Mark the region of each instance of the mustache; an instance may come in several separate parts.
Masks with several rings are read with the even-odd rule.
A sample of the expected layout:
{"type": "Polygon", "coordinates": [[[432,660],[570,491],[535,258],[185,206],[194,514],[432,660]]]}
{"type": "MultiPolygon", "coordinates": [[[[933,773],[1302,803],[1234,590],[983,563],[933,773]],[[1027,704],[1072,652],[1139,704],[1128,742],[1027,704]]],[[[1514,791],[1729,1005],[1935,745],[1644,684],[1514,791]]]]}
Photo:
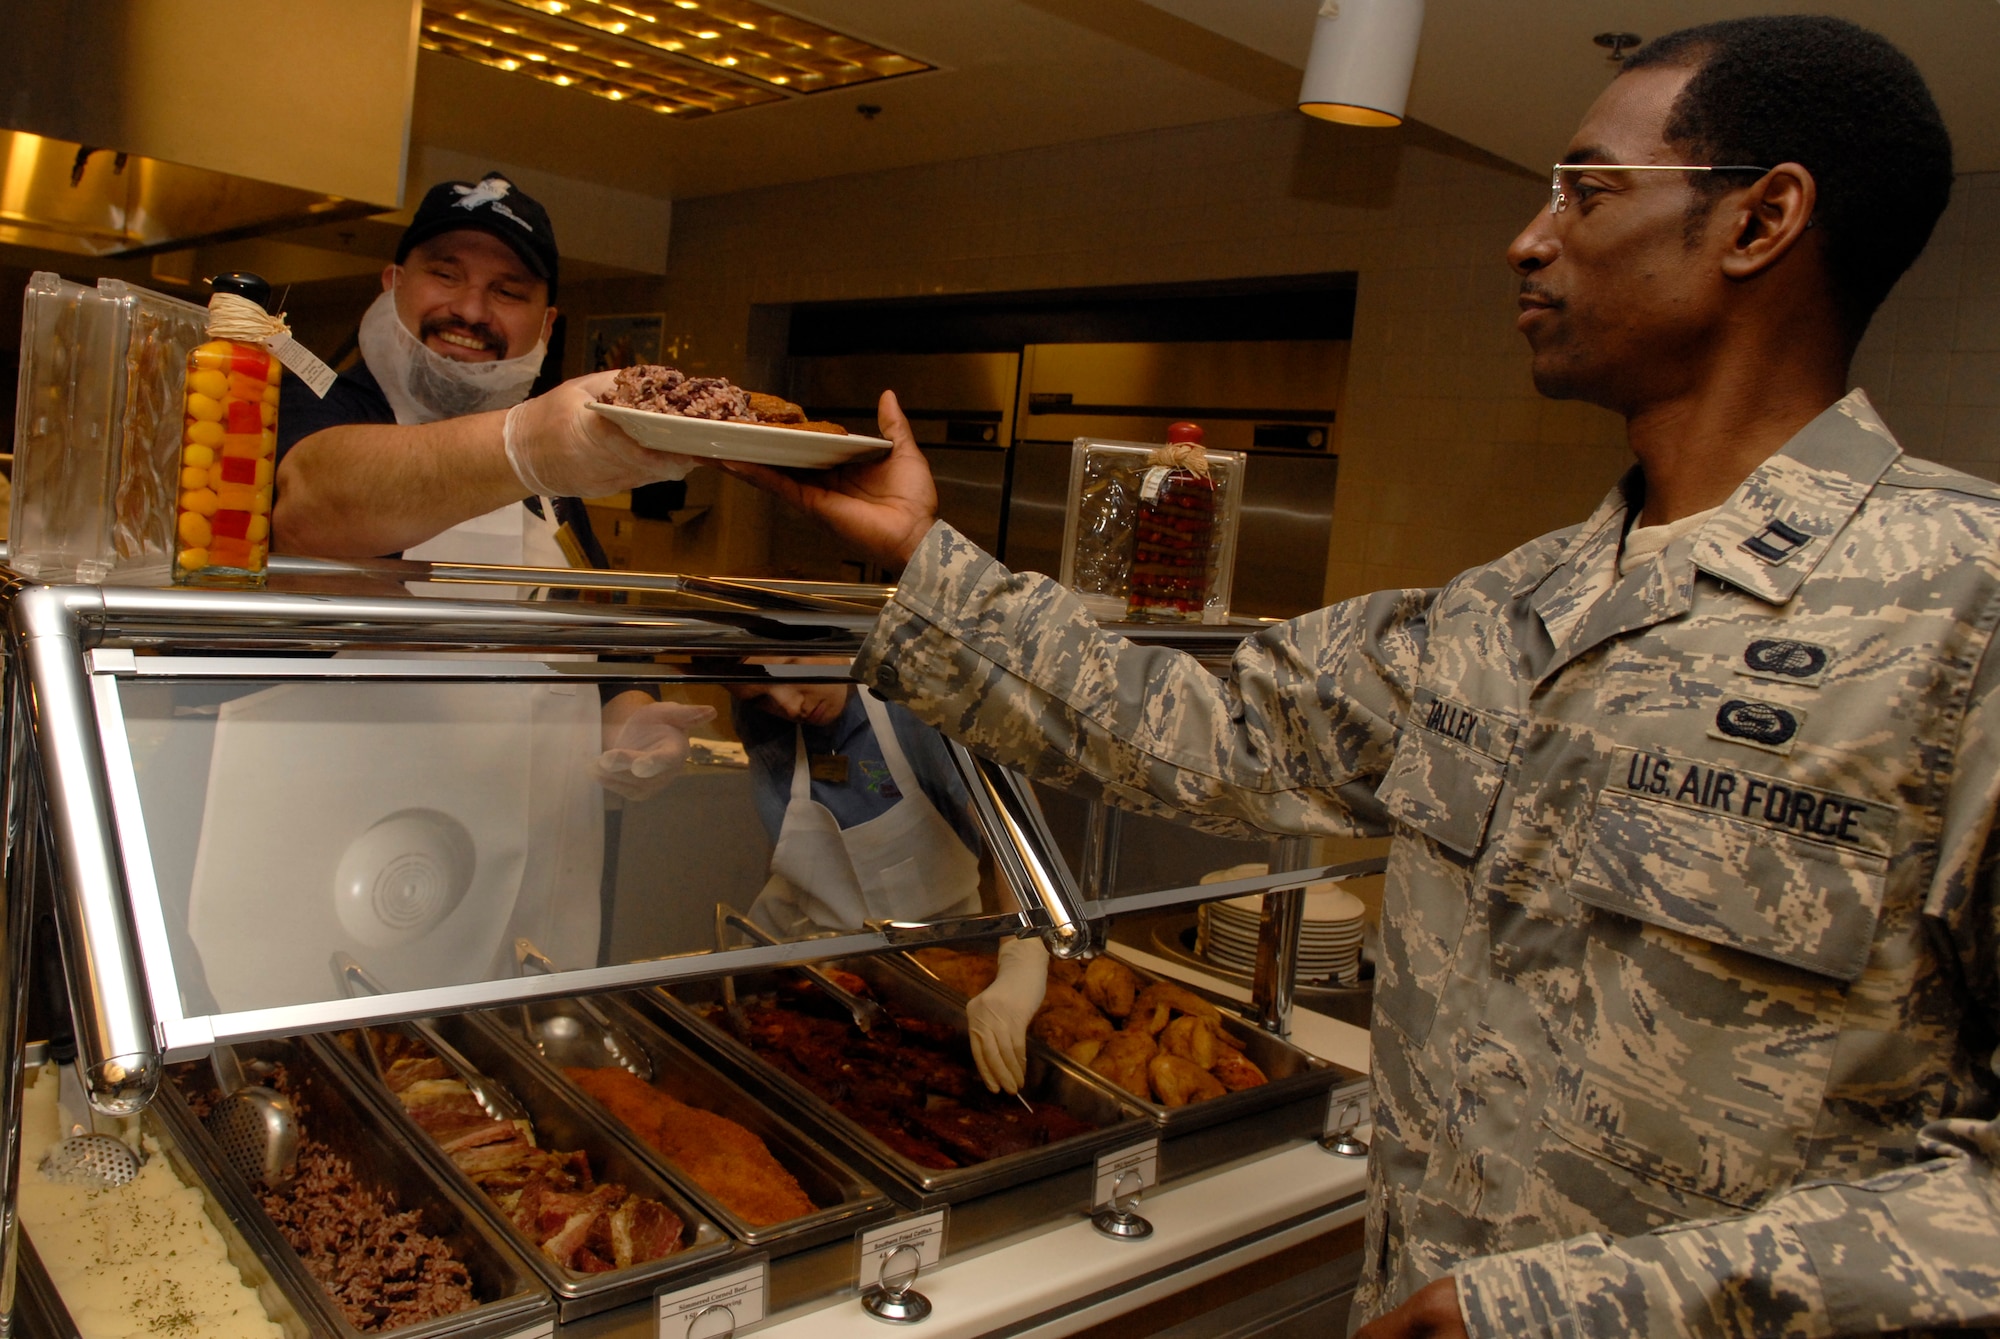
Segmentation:
{"type": "Polygon", "coordinates": [[[465,338],[478,340],[488,349],[501,358],[505,357],[508,345],[505,336],[486,324],[470,324],[453,319],[425,319],[421,324],[419,334],[421,339],[427,340],[433,335],[446,332],[465,338]]]}
{"type": "Polygon", "coordinates": [[[1555,308],[1560,308],[1566,305],[1564,301],[1547,288],[1531,279],[1523,279],[1520,284],[1519,295],[1525,298],[1531,298],[1555,308]]]}

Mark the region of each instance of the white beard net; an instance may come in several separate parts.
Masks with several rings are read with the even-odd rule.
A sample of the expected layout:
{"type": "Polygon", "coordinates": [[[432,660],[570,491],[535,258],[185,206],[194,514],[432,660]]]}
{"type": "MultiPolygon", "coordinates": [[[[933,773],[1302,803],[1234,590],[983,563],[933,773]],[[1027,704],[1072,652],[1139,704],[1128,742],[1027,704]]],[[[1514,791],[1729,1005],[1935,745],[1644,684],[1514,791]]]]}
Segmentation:
{"type": "Polygon", "coordinates": [[[421,424],[511,407],[524,400],[541,369],[547,346],[541,341],[520,357],[490,362],[464,362],[438,355],[407,328],[396,311],[393,287],[379,295],[361,320],[358,338],[361,354],[380,386],[400,425],[421,424]]]}

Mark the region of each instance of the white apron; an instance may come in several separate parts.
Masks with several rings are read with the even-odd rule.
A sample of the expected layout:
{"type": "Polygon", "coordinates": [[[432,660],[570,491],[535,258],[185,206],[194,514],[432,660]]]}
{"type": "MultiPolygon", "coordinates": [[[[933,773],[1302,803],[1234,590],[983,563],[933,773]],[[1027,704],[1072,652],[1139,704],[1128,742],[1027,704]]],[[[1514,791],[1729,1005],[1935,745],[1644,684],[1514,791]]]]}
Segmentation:
{"type": "Polygon", "coordinates": [[[978,913],[980,862],[929,800],[900,745],[888,708],[868,689],[856,687],[887,766],[902,796],[885,814],[843,830],[831,811],[811,798],[810,766],[801,727],[797,732],[791,794],[770,864],[772,874],[751,908],[751,918],[780,938],[799,939],[830,931],[859,930],[870,919],[921,920],[978,913]]]}
{"type": "MultiPolygon", "coordinates": [[[[556,539],[557,528],[552,499],[541,498],[542,515],[538,517],[519,501],[456,524],[429,540],[403,551],[407,560],[492,565],[566,568],[569,564],[556,539]]],[[[516,587],[446,582],[408,582],[410,593],[431,598],[512,600],[518,597],[516,587]]]]}

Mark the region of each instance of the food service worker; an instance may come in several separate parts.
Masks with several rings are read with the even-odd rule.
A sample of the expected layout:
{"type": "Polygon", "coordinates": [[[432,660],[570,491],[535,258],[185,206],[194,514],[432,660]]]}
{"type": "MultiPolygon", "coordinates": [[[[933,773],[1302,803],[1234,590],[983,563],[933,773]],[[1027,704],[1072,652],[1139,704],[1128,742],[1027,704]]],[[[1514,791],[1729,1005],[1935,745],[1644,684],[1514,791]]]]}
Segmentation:
{"type": "MultiPolygon", "coordinates": [[[[782,939],[858,930],[872,919],[927,920],[979,914],[980,839],[968,813],[970,801],[940,736],[903,708],[851,683],[790,683],[731,685],[737,730],[751,761],[754,800],[773,845],[769,879],[750,909],[751,918],[782,939]]],[[[1038,937],[1002,941],[996,980],[968,1005],[973,1058],[989,1088],[1016,1093],[1025,1081],[1027,1028],[1046,991],[1047,955],[1038,937]]],[[[842,663],[773,656],[766,664],[842,663]]]]}
{"type": "Polygon", "coordinates": [[[1371,1040],[1376,1104],[1358,1317],[1365,1339],[1413,1335],[1827,1335],[2000,1328],[2000,646],[2000,486],[1906,455],[1847,371],[1871,315],[1924,247],[1953,189],[1950,137],[1916,66],[1881,37],[1831,17],[1726,20],[1658,38],[1627,59],[1584,117],[1539,208],[1508,250],[1537,389],[1621,413],[1637,463],[1590,517],[1432,589],[1366,595],[1251,635],[1223,680],[1188,656],[1110,636],[1054,581],[1009,571],[943,523],[925,463],[892,396],[882,400],[889,457],[814,479],[735,465],[903,573],[853,675],[1001,762],[1146,812],[1193,814],[1243,833],[1390,835],[1371,1040]]]}
{"type": "MultiPolygon", "coordinates": [[[[322,401],[297,377],[286,378],[281,393],[273,534],[278,551],[340,558],[395,556],[431,561],[562,567],[571,563],[559,541],[566,530],[580,556],[602,563],[581,498],[686,476],[691,459],[645,448],[587,406],[611,385],[610,371],[576,378],[530,399],[556,316],[559,252],[547,210],[503,175],[492,171],[476,183],[447,180],[427,190],[382,277],[382,292],[361,318],[359,364],[341,376],[322,401]]],[[[657,701],[636,691],[615,697],[603,710],[604,751],[592,770],[607,787],[636,800],[663,787],[686,752],[686,727],[712,716],[711,709],[657,701]]]]}

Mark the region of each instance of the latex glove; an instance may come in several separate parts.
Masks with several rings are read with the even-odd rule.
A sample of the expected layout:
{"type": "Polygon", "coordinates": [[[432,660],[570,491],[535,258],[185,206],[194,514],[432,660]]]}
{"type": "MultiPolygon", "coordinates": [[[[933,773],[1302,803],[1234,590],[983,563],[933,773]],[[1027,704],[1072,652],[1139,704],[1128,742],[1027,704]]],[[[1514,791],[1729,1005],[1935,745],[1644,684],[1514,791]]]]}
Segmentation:
{"type": "Polygon", "coordinates": [[[508,460],[524,489],[538,496],[600,497],[646,483],[683,479],[696,463],[691,457],[645,448],[602,414],[586,408],[611,388],[616,373],[602,372],[570,380],[509,410],[503,423],[503,442],[508,460]]]}
{"type": "Polygon", "coordinates": [[[967,1008],[972,1054],[980,1074],[990,1091],[1017,1093],[1026,1081],[1027,1029],[1045,996],[1049,956],[1039,936],[1002,941],[998,954],[998,973],[993,983],[969,1001],[967,1008]]]}
{"type": "Polygon", "coordinates": [[[592,776],[603,786],[629,800],[644,800],[664,789],[678,773],[689,752],[688,729],[716,717],[715,707],[671,702],[654,702],[634,710],[618,729],[610,747],[604,750],[591,766],[592,776]]]}

